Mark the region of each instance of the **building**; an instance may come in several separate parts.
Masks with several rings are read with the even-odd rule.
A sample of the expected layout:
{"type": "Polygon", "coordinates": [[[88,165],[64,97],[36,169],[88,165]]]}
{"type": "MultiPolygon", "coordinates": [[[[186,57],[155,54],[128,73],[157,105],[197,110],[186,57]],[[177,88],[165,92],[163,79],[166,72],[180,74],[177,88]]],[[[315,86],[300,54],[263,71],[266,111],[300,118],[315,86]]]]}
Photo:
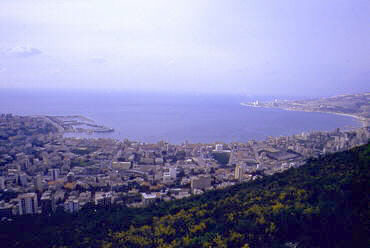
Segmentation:
{"type": "Polygon", "coordinates": [[[43,184],[42,179],[43,181],[43,176],[39,174],[37,175],[36,176],[34,180],[34,185],[36,190],[40,192],[44,191],[43,190],[43,184]]]}
{"type": "Polygon", "coordinates": [[[55,211],[56,210],[56,206],[54,196],[51,192],[52,191],[47,191],[43,193],[40,200],[41,210],[42,208],[42,213],[49,214],[55,211]]]}
{"type": "Polygon", "coordinates": [[[80,209],[80,205],[78,199],[77,199],[73,197],[69,197],[65,202],[64,204],[64,208],[66,212],[74,213],[79,211],[80,209]]]}
{"type": "Polygon", "coordinates": [[[24,159],[22,164],[22,168],[25,170],[29,169],[31,164],[29,159],[24,159]]]}
{"type": "Polygon", "coordinates": [[[216,144],[215,149],[215,151],[223,151],[223,144],[216,144]]]}
{"type": "Polygon", "coordinates": [[[176,181],[177,175],[177,168],[173,167],[171,167],[168,172],[164,172],[163,175],[163,183],[168,184],[172,183],[175,179],[176,181]]]}
{"type": "Polygon", "coordinates": [[[195,177],[191,178],[191,188],[192,190],[197,189],[205,189],[211,187],[211,183],[212,181],[211,177],[207,176],[198,176],[200,177],[195,177]]]}
{"type": "Polygon", "coordinates": [[[169,174],[171,178],[176,179],[177,175],[177,168],[173,167],[169,168],[169,174]]]}
{"type": "Polygon", "coordinates": [[[163,175],[163,183],[165,184],[169,184],[173,183],[173,179],[170,174],[169,172],[164,172],[163,175]]]}
{"type": "Polygon", "coordinates": [[[27,184],[27,175],[25,173],[21,173],[20,175],[19,173],[18,180],[19,184],[22,186],[26,186],[27,184]]]}
{"type": "Polygon", "coordinates": [[[52,178],[50,179],[54,181],[57,180],[59,178],[60,170],[61,169],[49,169],[49,176],[52,178]]]}
{"type": "Polygon", "coordinates": [[[4,201],[0,201],[0,219],[4,217],[10,218],[12,216],[13,212],[12,209],[13,211],[13,205],[9,203],[7,203],[4,201]]]}
{"type": "Polygon", "coordinates": [[[44,165],[48,165],[49,163],[49,156],[47,152],[42,152],[41,154],[42,160],[44,164],[44,165]]]}
{"type": "Polygon", "coordinates": [[[155,158],[155,164],[160,165],[164,163],[164,162],[163,158],[155,158]]]}
{"type": "Polygon", "coordinates": [[[75,174],[71,171],[67,174],[67,182],[71,183],[74,182],[75,178],[75,174]]]}
{"type": "Polygon", "coordinates": [[[113,162],[112,164],[112,168],[116,170],[129,170],[131,167],[131,162],[113,162]]]}
{"type": "Polygon", "coordinates": [[[239,165],[238,164],[235,168],[235,172],[234,176],[235,180],[237,180],[241,181],[243,179],[244,175],[244,171],[245,171],[243,166],[239,165]]]}
{"type": "Polygon", "coordinates": [[[103,206],[108,207],[112,205],[113,201],[113,199],[112,192],[96,192],[95,195],[95,205],[103,206]]]}
{"type": "Polygon", "coordinates": [[[5,178],[2,176],[0,176],[0,190],[4,190],[6,187],[5,182],[5,178]]]}
{"type": "Polygon", "coordinates": [[[78,199],[80,207],[80,208],[86,204],[91,201],[91,192],[89,191],[85,191],[87,192],[81,192],[78,199]]]}
{"type": "Polygon", "coordinates": [[[25,193],[27,194],[22,194],[18,196],[18,204],[19,214],[21,215],[30,214],[34,214],[38,213],[38,206],[37,197],[36,193],[25,193]]]}
{"type": "Polygon", "coordinates": [[[145,206],[146,206],[152,203],[156,200],[157,197],[156,194],[152,193],[150,194],[144,193],[140,194],[142,195],[142,201],[145,206]]]}

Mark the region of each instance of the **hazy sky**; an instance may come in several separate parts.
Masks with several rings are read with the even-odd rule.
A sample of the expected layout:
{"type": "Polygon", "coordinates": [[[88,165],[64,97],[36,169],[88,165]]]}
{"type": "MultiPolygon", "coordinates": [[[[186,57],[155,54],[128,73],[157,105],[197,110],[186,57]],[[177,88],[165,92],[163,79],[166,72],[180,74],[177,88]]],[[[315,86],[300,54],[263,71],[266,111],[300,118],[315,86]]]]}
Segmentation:
{"type": "Polygon", "coordinates": [[[0,88],[103,88],[216,93],[324,95],[370,91],[370,0],[364,0],[228,0],[145,0],[0,0],[0,88]]]}

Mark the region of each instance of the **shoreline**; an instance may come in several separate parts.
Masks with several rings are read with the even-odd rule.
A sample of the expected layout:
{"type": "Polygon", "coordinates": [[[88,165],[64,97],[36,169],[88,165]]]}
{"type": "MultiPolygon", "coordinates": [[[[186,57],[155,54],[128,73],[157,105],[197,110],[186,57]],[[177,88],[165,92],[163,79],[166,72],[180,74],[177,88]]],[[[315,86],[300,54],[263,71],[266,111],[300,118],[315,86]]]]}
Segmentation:
{"type": "Polygon", "coordinates": [[[267,106],[259,106],[242,102],[240,105],[248,107],[263,108],[268,108],[279,109],[287,111],[303,112],[312,113],[322,113],[350,117],[355,119],[360,123],[362,127],[367,127],[368,125],[369,120],[363,117],[355,115],[356,114],[350,114],[334,112],[326,111],[316,111],[300,109],[300,110],[288,108],[281,107],[267,106]]]}
{"type": "Polygon", "coordinates": [[[83,133],[87,134],[98,133],[109,133],[114,132],[114,128],[107,127],[102,125],[98,125],[95,121],[82,115],[64,115],[66,116],[60,115],[53,116],[47,115],[36,115],[42,118],[53,125],[57,129],[59,133],[63,134],[70,133],[83,133]],[[80,125],[84,125],[88,127],[80,127],[80,125]]]}

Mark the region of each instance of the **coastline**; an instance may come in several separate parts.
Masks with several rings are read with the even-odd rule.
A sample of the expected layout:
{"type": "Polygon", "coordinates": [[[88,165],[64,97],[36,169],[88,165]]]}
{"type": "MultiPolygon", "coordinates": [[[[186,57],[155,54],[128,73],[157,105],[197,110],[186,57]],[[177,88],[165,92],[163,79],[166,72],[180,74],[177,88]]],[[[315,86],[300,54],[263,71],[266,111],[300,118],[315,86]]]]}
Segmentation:
{"type": "Polygon", "coordinates": [[[51,124],[57,129],[59,133],[63,134],[68,133],[84,133],[88,134],[97,133],[107,133],[114,132],[114,129],[106,126],[96,124],[95,121],[82,115],[64,115],[66,116],[59,115],[55,116],[45,115],[37,115],[42,118],[51,124]],[[79,127],[84,125],[87,127],[79,127]]]}
{"type": "Polygon", "coordinates": [[[336,112],[324,111],[316,111],[300,109],[300,110],[289,108],[280,107],[268,106],[258,106],[253,104],[243,103],[243,102],[239,104],[247,107],[264,108],[268,108],[279,109],[287,111],[303,112],[312,113],[321,113],[337,115],[349,117],[356,119],[360,124],[361,122],[361,126],[364,127],[368,126],[369,120],[366,119],[366,118],[353,114],[340,113],[336,112]]]}

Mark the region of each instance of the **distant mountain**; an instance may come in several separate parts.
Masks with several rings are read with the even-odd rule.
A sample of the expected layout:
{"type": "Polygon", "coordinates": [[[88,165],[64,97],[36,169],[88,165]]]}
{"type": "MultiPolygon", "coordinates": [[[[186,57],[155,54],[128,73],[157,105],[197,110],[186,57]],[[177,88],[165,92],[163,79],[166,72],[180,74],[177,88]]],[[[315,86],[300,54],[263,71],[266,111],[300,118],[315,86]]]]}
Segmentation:
{"type": "Polygon", "coordinates": [[[303,167],[290,169],[284,172],[220,190],[211,191],[201,195],[177,201],[157,203],[145,209],[130,209],[118,206],[107,209],[88,206],[76,216],[60,213],[53,217],[39,216],[18,217],[13,223],[1,224],[0,229],[0,244],[4,247],[157,247],[368,247],[370,241],[369,222],[370,213],[368,206],[370,199],[369,191],[370,175],[370,144],[350,150],[309,160],[303,167]]]}

